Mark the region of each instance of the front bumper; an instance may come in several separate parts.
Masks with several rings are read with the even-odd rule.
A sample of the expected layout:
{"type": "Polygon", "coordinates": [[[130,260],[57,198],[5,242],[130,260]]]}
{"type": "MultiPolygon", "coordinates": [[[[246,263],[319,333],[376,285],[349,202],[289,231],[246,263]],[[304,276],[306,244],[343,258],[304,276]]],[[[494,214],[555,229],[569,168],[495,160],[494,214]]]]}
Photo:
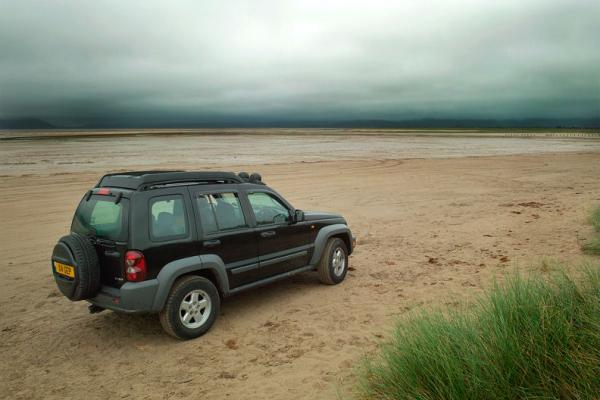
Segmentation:
{"type": "Polygon", "coordinates": [[[137,282],[128,282],[122,285],[120,289],[107,286],[102,286],[99,293],[95,297],[87,300],[90,303],[99,307],[125,313],[142,313],[157,312],[161,310],[155,308],[155,299],[159,284],[158,279],[147,280],[149,281],[137,282]]]}

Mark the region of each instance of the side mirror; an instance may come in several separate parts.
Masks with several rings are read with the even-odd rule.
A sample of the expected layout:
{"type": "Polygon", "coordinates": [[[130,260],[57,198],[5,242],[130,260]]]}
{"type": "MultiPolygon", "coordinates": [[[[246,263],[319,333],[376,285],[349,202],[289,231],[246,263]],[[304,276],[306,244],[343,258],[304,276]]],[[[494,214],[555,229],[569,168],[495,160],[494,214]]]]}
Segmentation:
{"type": "Polygon", "coordinates": [[[292,220],[293,223],[296,223],[304,221],[304,212],[301,210],[295,210],[292,220]]]}

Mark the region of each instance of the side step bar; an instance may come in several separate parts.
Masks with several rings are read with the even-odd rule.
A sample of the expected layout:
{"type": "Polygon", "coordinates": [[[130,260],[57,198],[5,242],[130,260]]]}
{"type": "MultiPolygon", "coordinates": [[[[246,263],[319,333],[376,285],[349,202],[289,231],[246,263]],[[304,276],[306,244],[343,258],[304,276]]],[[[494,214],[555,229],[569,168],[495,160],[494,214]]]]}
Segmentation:
{"type": "Polygon", "coordinates": [[[314,266],[308,265],[303,267],[274,276],[255,282],[235,288],[229,291],[228,295],[232,295],[240,292],[246,290],[250,289],[271,283],[294,275],[300,273],[314,269],[314,266]]]}

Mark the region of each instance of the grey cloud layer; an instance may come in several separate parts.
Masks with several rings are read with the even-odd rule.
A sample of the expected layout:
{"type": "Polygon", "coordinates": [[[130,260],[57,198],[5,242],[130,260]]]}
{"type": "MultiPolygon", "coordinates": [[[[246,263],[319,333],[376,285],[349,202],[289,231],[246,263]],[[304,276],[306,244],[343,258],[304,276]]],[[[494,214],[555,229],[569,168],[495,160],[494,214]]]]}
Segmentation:
{"type": "Polygon", "coordinates": [[[65,122],[98,118],[145,118],[151,116],[219,118],[228,116],[266,118],[365,118],[468,117],[514,118],[529,117],[598,117],[600,113],[600,23],[600,2],[595,0],[473,1],[336,2],[298,1],[199,2],[195,1],[0,1],[0,117],[36,116],[65,122]]]}

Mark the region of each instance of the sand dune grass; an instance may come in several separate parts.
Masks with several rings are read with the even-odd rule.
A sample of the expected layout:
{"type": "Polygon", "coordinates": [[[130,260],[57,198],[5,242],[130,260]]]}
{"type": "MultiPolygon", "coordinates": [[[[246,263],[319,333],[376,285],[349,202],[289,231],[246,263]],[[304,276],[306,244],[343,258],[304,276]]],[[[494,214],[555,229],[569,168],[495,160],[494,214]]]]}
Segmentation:
{"type": "Polygon", "coordinates": [[[390,399],[498,399],[528,398],[595,399],[600,393],[600,265],[588,265],[582,278],[575,280],[562,273],[547,279],[539,277],[524,277],[514,274],[507,278],[502,285],[496,284],[471,312],[426,312],[399,323],[391,342],[383,346],[378,358],[366,361],[361,373],[360,391],[364,398],[390,399]]]}
{"type": "Polygon", "coordinates": [[[596,237],[592,238],[589,242],[583,245],[583,250],[590,254],[600,254],[600,206],[592,211],[589,218],[590,222],[594,229],[596,233],[596,237]]]}

